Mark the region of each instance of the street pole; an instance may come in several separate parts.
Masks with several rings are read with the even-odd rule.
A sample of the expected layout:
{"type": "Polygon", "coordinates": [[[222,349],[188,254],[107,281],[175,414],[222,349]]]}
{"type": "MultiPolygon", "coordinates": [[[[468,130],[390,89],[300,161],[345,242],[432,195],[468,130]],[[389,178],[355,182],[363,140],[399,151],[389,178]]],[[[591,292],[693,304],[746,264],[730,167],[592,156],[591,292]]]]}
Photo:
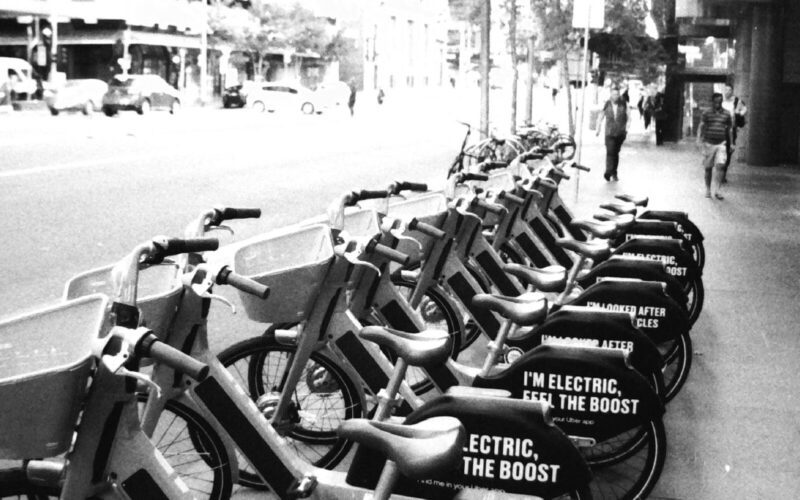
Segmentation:
{"type": "MultiPolygon", "coordinates": [[[[587,10],[587,16],[584,34],[583,61],[583,70],[581,86],[581,110],[578,127],[577,156],[576,163],[581,164],[584,131],[584,126],[586,102],[586,88],[588,72],[588,43],[590,31],[591,13],[593,1],[589,0],[587,10]]],[[[574,200],[576,204],[579,196],[580,174],[580,170],[575,169],[575,189],[574,200]]]]}
{"type": "Polygon", "coordinates": [[[516,0],[510,0],[509,40],[509,44],[512,72],[511,120],[510,131],[512,135],[516,135],[517,111],[518,70],[517,63],[516,38],[517,11],[516,0]]]}
{"type": "Polygon", "coordinates": [[[55,1],[51,1],[51,13],[50,22],[52,34],[51,35],[51,46],[50,51],[51,59],[50,70],[48,75],[48,79],[51,83],[55,81],[57,70],[57,47],[58,25],[58,13],[56,8],[57,2],[55,1]]]}
{"type": "Polygon", "coordinates": [[[480,61],[481,83],[480,126],[480,135],[482,139],[488,137],[489,125],[489,98],[490,84],[489,80],[490,72],[490,42],[491,20],[491,0],[483,0],[483,8],[481,30],[481,42],[480,61]]]}
{"type": "Polygon", "coordinates": [[[534,62],[535,38],[534,36],[530,36],[527,41],[527,60],[528,68],[526,78],[525,110],[524,121],[527,124],[532,124],[533,92],[533,83],[534,62]]]}
{"type": "Polygon", "coordinates": [[[208,51],[208,8],[207,1],[204,0],[202,4],[202,15],[201,38],[201,51],[199,64],[200,78],[200,83],[199,88],[201,105],[206,104],[207,90],[208,51]]]}

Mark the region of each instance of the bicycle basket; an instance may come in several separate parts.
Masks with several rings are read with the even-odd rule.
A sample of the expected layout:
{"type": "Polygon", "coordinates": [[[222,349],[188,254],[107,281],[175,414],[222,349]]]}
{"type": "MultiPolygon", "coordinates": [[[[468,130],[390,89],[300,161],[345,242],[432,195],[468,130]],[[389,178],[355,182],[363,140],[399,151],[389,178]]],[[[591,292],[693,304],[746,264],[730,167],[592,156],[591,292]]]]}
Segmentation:
{"type": "MultiPolygon", "coordinates": [[[[420,196],[396,202],[390,203],[387,216],[399,218],[409,221],[414,218],[437,228],[441,228],[447,215],[448,206],[446,197],[441,193],[428,193],[420,196]]],[[[411,256],[411,260],[415,262],[422,256],[427,255],[434,242],[433,238],[418,231],[409,231],[406,235],[415,239],[423,245],[421,254],[418,246],[412,242],[401,240],[398,245],[397,249],[411,256]]]]}
{"type": "MultiPolygon", "coordinates": [[[[351,237],[371,237],[380,233],[380,220],[377,212],[373,209],[369,208],[365,209],[353,207],[346,207],[344,217],[344,226],[343,230],[351,237]]],[[[300,225],[324,224],[327,225],[329,220],[327,215],[321,215],[307,220],[300,223],[300,225]]]]}
{"type": "Polygon", "coordinates": [[[93,362],[91,346],[103,328],[108,298],[101,295],[92,295],[0,322],[0,459],[44,458],[59,455],[69,448],[93,362]]]}
{"type": "Polygon", "coordinates": [[[330,230],[329,226],[318,224],[306,226],[294,226],[234,244],[233,267],[236,273],[246,276],[270,287],[270,299],[266,301],[240,291],[239,295],[248,317],[253,320],[266,323],[298,322],[306,318],[334,256],[330,230]]]}
{"type": "MultiPolygon", "coordinates": [[[[137,306],[140,311],[140,324],[151,329],[162,341],[166,338],[175,312],[179,304],[182,290],[181,271],[179,265],[169,262],[149,266],[140,270],[137,285],[137,306]]],[[[84,272],[72,278],[66,284],[64,296],[67,300],[95,293],[102,293],[111,298],[115,297],[117,292],[114,288],[112,280],[112,273],[113,265],[84,272]]]]}

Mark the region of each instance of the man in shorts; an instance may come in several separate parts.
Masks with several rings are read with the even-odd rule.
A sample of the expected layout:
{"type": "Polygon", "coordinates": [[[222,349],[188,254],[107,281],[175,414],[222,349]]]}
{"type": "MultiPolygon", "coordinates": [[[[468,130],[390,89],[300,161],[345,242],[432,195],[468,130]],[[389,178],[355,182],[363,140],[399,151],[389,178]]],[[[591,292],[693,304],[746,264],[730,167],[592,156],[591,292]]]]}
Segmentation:
{"type": "Polygon", "coordinates": [[[698,130],[697,143],[702,149],[705,172],[706,198],[712,198],[712,178],[714,190],[713,196],[719,200],[725,199],[720,191],[723,172],[727,161],[728,151],[728,146],[732,141],[733,120],[731,114],[722,107],[723,95],[715,92],[712,97],[712,108],[703,113],[698,130]]]}

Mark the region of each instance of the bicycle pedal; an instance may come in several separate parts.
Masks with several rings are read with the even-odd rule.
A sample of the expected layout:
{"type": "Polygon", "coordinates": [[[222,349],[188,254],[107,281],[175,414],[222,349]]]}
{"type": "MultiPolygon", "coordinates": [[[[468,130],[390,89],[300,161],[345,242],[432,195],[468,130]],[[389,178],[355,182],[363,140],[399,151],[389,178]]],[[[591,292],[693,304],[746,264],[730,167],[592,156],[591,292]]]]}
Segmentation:
{"type": "Polygon", "coordinates": [[[307,475],[299,479],[295,479],[286,492],[287,494],[287,498],[293,499],[300,498],[308,498],[312,494],[318,483],[316,476],[307,475]]]}

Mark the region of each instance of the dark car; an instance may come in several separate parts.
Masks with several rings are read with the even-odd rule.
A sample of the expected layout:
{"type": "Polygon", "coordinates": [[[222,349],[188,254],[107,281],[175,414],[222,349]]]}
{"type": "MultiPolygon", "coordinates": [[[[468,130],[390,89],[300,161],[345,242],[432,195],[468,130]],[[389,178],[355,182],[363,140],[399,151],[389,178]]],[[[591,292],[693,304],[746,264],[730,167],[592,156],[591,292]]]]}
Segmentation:
{"type": "Polygon", "coordinates": [[[223,93],[222,98],[224,108],[240,108],[246,106],[246,96],[243,90],[243,85],[239,84],[226,88],[223,93]]]}
{"type": "Polygon", "coordinates": [[[103,99],[103,112],[108,116],[113,116],[120,110],[134,110],[140,114],[145,114],[153,109],[165,109],[174,114],[180,110],[181,103],[178,91],[157,75],[117,75],[109,83],[109,88],[103,99]]]}

